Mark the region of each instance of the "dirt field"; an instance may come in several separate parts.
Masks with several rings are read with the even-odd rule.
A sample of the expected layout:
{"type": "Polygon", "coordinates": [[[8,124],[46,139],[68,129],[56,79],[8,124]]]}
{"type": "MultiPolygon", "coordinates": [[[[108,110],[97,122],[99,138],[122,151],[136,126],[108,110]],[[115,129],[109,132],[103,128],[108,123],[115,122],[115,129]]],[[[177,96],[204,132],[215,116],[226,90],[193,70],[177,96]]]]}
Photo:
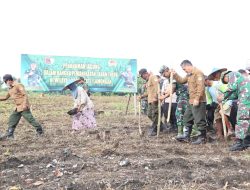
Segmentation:
{"type": "MultiPolygon", "coordinates": [[[[64,190],[105,189],[110,190],[115,189],[119,190],[162,189],[190,189],[194,190],[237,189],[250,189],[250,150],[232,153],[228,151],[228,144],[209,143],[197,146],[180,143],[174,140],[175,134],[163,134],[158,138],[144,136],[140,138],[138,134],[138,117],[134,116],[132,101],[127,116],[125,113],[128,97],[117,97],[92,96],[98,114],[97,119],[98,129],[87,131],[83,134],[71,134],[71,118],[66,113],[72,106],[71,96],[62,95],[50,95],[30,94],[33,114],[44,127],[45,133],[44,137],[37,138],[34,129],[23,120],[19,123],[15,135],[15,141],[0,141],[0,190],[10,189],[15,190],[25,189],[64,190]]],[[[0,118],[1,132],[6,131],[8,117],[13,107],[12,101],[1,102],[0,109],[1,113],[0,118]]],[[[145,132],[151,122],[143,115],[141,123],[145,132]]]]}

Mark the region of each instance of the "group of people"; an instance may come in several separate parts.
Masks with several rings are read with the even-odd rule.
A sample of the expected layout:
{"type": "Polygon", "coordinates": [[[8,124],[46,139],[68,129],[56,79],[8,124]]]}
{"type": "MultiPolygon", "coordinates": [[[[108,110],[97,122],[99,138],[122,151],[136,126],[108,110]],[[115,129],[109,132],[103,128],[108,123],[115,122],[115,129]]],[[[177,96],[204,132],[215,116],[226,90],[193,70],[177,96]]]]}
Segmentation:
{"type": "MultiPolygon", "coordinates": [[[[14,132],[21,118],[22,117],[30,123],[36,130],[38,136],[40,136],[44,133],[43,128],[36,120],[33,116],[30,109],[30,104],[28,98],[27,92],[25,91],[25,87],[20,83],[16,82],[10,74],[3,75],[3,82],[8,86],[8,92],[5,97],[0,97],[0,101],[4,101],[10,98],[14,100],[15,105],[14,109],[9,118],[8,124],[8,128],[6,133],[0,135],[0,140],[10,139],[14,139],[14,132]]],[[[90,128],[95,128],[97,124],[96,125],[96,120],[94,114],[94,106],[89,96],[90,96],[89,90],[83,77],[78,77],[80,78],[76,80],[72,80],[68,81],[62,90],[70,90],[73,98],[73,106],[76,110],[72,117],[73,121],[72,122],[72,126],[73,132],[81,132],[85,130],[83,129],[90,128]]]]}
{"type": "MultiPolygon", "coordinates": [[[[237,71],[229,71],[225,68],[216,68],[207,76],[200,70],[192,65],[189,60],[184,60],[180,65],[187,74],[185,77],[181,77],[177,72],[164,65],[159,69],[160,77],[149,72],[144,68],[139,71],[140,77],[145,80],[143,93],[138,97],[142,102],[144,110],[152,122],[152,124],[148,131],[149,136],[153,136],[157,135],[157,127],[161,132],[166,133],[173,131],[177,132],[176,140],[182,142],[190,142],[193,144],[201,144],[206,143],[208,131],[215,131],[217,140],[223,140],[224,136],[228,137],[234,137],[235,143],[230,147],[229,151],[240,151],[250,147],[250,83],[249,74],[250,68],[244,69],[237,71]],[[197,138],[193,139],[190,137],[194,127],[198,130],[197,138]],[[158,121],[163,115],[165,119],[165,122],[158,121]],[[161,109],[161,113],[157,112],[161,109]],[[147,113],[144,109],[147,108],[147,113]]],[[[15,103],[15,108],[9,118],[7,133],[0,135],[0,140],[13,138],[15,129],[23,116],[36,130],[38,136],[43,135],[43,127],[36,121],[31,112],[27,94],[23,85],[14,81],[10,74],[7,74],[2,77],[4,82],[8,87],[8,94],[4,97],[0,97],[0,101],[8,100],[11,96],[15,103]]],[[[93,102],[91,101],[89,91],[84,78],[80,77],[80,79],[68,81],[62,90],[70,90],[73,100],[75,112],[72,112],[72,126],[73,132],[80,132],[87,128],[96,128],[96,122],[93,102]]]]}
{"type": "Polygon", "coordinates": [[[200,70],[192,65],[189,60],[184,60],[180,65],[187,74],[185,77],[181,77],[177,72],[164,65],[159,69],[160,77],[149,72],[144,68],[139,71],[140,77],[145,80],[144,86],[147,90],[139,96],[140,100],[145,102],[146,98],[148,107],[147,114],[152,123],[148,131],[148,136],[155,136],[157,133],[157,125],[160,123],[159,127],[161,132],[177,131],[176,140],[182,142],[190,142],[193,144],[202,144],[207,142],[208,132],[215,131],[217,140],[224,140],[224,136],[236,140],[229,149],[231,151],[240,151],[250,147],[250,80],[249,78],[250,68],[242,69],[238,71],[229,71],[225,68],[216,68],[207,76],[200,70]],[[190,138],[194,127],[198,130],[198,136],[194,139],[190,138]],[[158,119],[164,116],[165,122],[158,122],[158,119]],[[161,117],[158,112],[159,107],[161,107],[161,117]],[[165,121],[169,114],[170,122],[165,121]],[[165,79],[161,83],[161,78],[165,79]],[[161,103],[159,105],[159,99],[161,103]]]}

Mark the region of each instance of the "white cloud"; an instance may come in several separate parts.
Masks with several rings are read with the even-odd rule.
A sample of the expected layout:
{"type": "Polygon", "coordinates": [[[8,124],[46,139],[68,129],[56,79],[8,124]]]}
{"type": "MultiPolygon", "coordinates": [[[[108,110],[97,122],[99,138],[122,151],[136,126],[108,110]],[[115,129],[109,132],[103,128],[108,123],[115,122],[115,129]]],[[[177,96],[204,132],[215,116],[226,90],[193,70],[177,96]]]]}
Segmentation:
{"type": "Polygon", "coordinates": [[[129,0],[62,0],[9,0],[0,2],[0,18],[1,28],[0,32],[1,66],[0,74],[9,73],[20,76],[20,54],[25,53],[31,54],[77,56],[88,57],[103,57],[134,58],[138,60],[138,68],[145,67],[156,72],[163,63],[180,71],[179,63],[184,59],[190,59],[194,65],[203,70],[205,74],[209,73],[213,67],[228,67],[234,70],[245,67],[247,60],[249,59],[250,31],[248,19],[250,15],[247,0],[236,1],[232,0],[188,0],[177,0],[173,1],[161,0],[147,0],[143,1],[129,0]]]}

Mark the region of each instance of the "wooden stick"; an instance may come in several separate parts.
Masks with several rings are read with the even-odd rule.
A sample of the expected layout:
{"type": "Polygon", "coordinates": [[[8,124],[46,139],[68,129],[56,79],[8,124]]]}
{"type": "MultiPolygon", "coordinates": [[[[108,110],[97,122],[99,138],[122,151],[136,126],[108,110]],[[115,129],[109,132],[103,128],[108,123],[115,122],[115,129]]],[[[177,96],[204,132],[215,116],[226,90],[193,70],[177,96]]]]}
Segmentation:
{"type": "Polygon", "coordinates": [[[171,110],[172,104],[172,100],[173,86],[173,74],[171,71],[170,78],[170,99],[168,109],[167,122],[168,124],[170,120],[171,110]]]}
{"type": "Polygon", "coordinates": [[[224,137],[227,141],[227,131],[226,127],[225,118],[223,107],[222,103],[219,104],[220,108],[220,112],[222,119],[223,129],[224,135],[224,137]]]}
{"type": "Polygon", "coordinates": [[[141,123],[141,100],[139,100],[138,105],[139,121],[139,135],[142,136],[141,123]]]}
{"type": "Polygon", "coordinates": [[[129,98],[127,104],[126,110],[125,114],[127,115],[129,105],[131,97],[131,94],[129,94],[129,98]]]}
{"type": "Polygon", "coordinates": [[[159,135],[160,131],[161,117],[161,104],[160,95],[161,97],[160,90],[160,85],[158,81],[158,117],[157,132],[157,138],[159,135]]]}
{"type": "Polygon", "coordinates": [[[134,113],[136,117],[137,113],[137,107],[136,102],[137,104],[137,97],[135,92],[134,95],[134,113]]]}

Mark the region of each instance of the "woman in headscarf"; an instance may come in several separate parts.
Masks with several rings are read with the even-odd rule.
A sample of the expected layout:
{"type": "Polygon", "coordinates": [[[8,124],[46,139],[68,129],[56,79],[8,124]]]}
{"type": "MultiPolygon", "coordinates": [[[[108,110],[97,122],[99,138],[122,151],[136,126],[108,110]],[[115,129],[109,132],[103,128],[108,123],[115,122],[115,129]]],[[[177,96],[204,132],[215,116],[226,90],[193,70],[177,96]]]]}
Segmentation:
{"type": "Polygon", "coordinates": [[[94,107],[93,103],[90,99],[85,90],[81,87],[76,85],[76,82],[79,82],[75,80],[75,81],[68,82],[63,89],[64,90],[70,89],[74,102],[74,108],[76,108],[76,114],[73,115],[72,130],[73,128],[74,132],[82,130],[88,128],[94,128],[98,125],[96,125],[96,120],[94,116],[94,107]]]}

